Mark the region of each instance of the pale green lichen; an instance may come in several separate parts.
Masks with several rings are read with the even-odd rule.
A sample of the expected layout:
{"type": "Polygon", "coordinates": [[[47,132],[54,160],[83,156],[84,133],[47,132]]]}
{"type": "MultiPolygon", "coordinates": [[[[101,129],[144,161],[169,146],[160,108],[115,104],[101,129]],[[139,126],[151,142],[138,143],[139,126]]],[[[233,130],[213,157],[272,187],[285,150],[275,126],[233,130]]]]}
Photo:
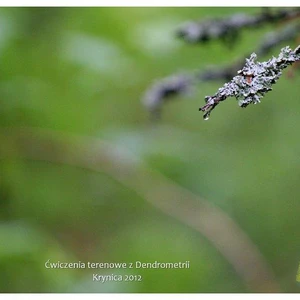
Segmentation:
{"type": "Polygon", "coordinates": [[[258,104],[260,101],[268,91],[272,90],[272,85],[275,84],[282,74],[282,70],[296,61],[300,59],[300,45],[294,51],[288,46],[281,49],[279,56],[277,58],[273,57],[265,62],[256,62],[257,55],[253,52],[248,60],[247,58],[244,67],[238,71],[238,75],[233,78],[230,82],[225,84],[215,95],[205,97],[206,104],[198,110],[204,111],[204,119],[207,120],[210,115],[212,110],[222,101],[233,96],[238,100],[241,107],[246,107],[250,104],[258,104]]]}

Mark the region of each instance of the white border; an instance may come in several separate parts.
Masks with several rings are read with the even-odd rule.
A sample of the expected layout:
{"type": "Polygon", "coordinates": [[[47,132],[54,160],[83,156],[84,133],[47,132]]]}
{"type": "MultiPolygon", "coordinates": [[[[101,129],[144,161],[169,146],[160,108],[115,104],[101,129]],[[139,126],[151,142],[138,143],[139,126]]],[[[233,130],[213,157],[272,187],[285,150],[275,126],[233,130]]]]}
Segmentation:
{"type": "MultiPolygon", "coordinates": [[[[286,0],[281,3],[268,0],[261,1],[257,0],[245,1],[230,0],[224,1],[214,1],[214,3],[209,2],[207,6],[207,1],[187,0],[146,0],[133,0],[125,2],[120,0],[101,1],[89,0],[82,1],[66,0],[56,1],[18,0],[12,0],[5,3],[1,2],[0,7],[11,7],[15,6],[20,7],[47,7],[51,6],[60,7],[111,7],[115,6],[126,7],[206,7],[221,6],[244,7],[255,6],[260,7],[264,6],[275,7],[295,7],[299,6],[299,2],[294,0],[286,0]]],[[[124,300],[139,299],[153,299],[157,300],[164,299],[198,299],[205,300],[220,299],[224,300],[229,299],[253,299],[257,300],[264,299],[276,300],[287,299],[299,299],[299,294],[227,294],[141,294],[104,294],[100,293],[90,294],[81,293],[75,294],[54,294],[56,293],[42,294],[38,293],[34,294],[1,294],[0,292],[1,299],[23,299],[27,300],[42,299],[56,300],[63,299],[100,299],[120,299],[124,300]]]]}
{"type": "Polygon", "coordinates": [[[133,0],[129,1],[119,0],[102,1],[88,0],[83,1],[65,0],[58,1],[58,0],[53,1],[21,0],[13,0],[9,1],[1,1],[0,6],[8,6],[6,7],[15,6],[52,6],[63,7],[70,6],[99,7],[99,6],[106,7],[118,6],[125,7],[163,7],[167,6],[172,7],[200,7],[225,6],[246,7],[255,6],[260,7],[264,6],[275,7],[277,6],[286,7],[292,6],[295,7],[299,6],[299,1],[291,0],[280,1],[262,0],[264,1],[254,0],[249,1],[243,0],[219,0],[215,1],[187,0],[133,0]]]}

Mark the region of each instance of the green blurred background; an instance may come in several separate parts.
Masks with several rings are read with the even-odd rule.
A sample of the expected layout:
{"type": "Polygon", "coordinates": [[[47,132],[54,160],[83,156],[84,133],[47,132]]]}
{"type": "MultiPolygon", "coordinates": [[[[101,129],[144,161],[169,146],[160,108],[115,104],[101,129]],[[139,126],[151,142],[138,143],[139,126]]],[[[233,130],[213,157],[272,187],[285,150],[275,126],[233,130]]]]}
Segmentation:
{"type": "MultiPolygon", "coordinates": [[[[85,136],[107,141],[116,148],[128,149],[136,159],[216,206],[233,219],[255,244],[274,273],[282,292],[299,292],[296,277],[300,256],[300,154],[300,145],[297,128],[300,124],[299,83],[299,72],[289,79],[286,72],[261,104],[241,110],[234,99],[224,102],[213,113],[209,121],[204,121],[198,109],[204,102],[204,96],[212,94],[224,83],[216,82],[199,85],[194,94],[179,98],[165,105],[161,120],[154,124],[149,121],[149,115],[140,102],[144,92],[154,81],[174,73],[204,69],[211,65],[222,66],[230,63],[257,48],[264,34],[275,29],[270,24],[254,30],[245,30],[234,47],[228,48],[219,40],[203,45],[187,45],[174,37],[174,32],[183,21],[211,17],[220,17],[239,12],[256,13],[260,8],[206,8],[1,8],[0,13],[0,154],[0,292],[252,292],[231,265],[206,237],[187,225],[155,208],[133,189],[119,182],[105,171],[94,172],[69,165],[67,156],[65,164],[8,156],[2,154],[23,152],[11,131],[44,129],[65,136],[85,136]],[[142,274],[143,282],[108,282],[104,284],[92,281],[93,269],[46,269],[43,264],[49,259],[53,262],[129,262],[139,260],[146,262],[190,261],[190,269],[97,270],[97,274],[142,274]]],[[[54,155],[60,155],[60,150],[48,149],[54,155]]],[[[281,45],[272,54],[277,55],[281,45]]]]}

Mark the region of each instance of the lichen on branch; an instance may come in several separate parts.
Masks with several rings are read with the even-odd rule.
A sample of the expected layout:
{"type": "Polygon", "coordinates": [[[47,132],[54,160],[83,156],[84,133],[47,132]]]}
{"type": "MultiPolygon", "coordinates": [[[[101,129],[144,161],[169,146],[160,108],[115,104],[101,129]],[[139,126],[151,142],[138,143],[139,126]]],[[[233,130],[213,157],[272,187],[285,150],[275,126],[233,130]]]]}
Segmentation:
{"type": "Polygon", "coordinates": [[[299,17],[300,13],[300,8],[286,9],[280,9],[275,11],[265,8],[261,13],[254,15],[250,15],[241,13],[235,14],[225,18],[217,18],[201,20],[201,22],[193,21],[183,24],[177,31],[176,35],[188,43],[200,43],[207,42],[211,40],[220,39],[226,42],[230,45],[237,40],[242,28],[259,28],[264,24],[272,23],[274,24],[299,17]]]}
{"type": "Polygon", "coordinates": [[[272,90],[272,85],[275,84],[282,74],[282,70],[296,61],[300,60],[300,45],[293,51],[289,46],[282,48],[278,58],[273,57],[265,62],[256,62],[257,55],[253,52],[248,60],[247,58],[245,65],[231,81],[219,89],[215,95],[211,96],[206,96],[205,99],[206,104],[198,110],[205,112],[204,113],[204,120],[208,119],[213,109],[221,102],[225,100],[229,97],[235,97],[239,102],[240,107],[247,107],[250,103],[255,104],[259,103],[266,93],[272,90]]]}
{"type": "MultiPolygon", "coordinates": [[[[244,57],[249,57],[251,52],[228,65],[200,70],[195,72],[175,74],[169,76],[161,80],[154,82],[152,86],[149,87],[142,98],[142,102],[144,106],[150,113],[151,118],[154,120],[158,119],[161,115],[162,109],[166,102],[171,101],[177,96],[181,96],[192,95],[195,90],[196,85],[200,85],[209,81],[224,81],[222,82],[230,81],[236,74],[237,70],[243,68],[245,59],[244,57]]],[[[268,55],[274,48],[283,43],[288,43],[295,40],[300,30],[300,24],[288,24],[283,29],[270,32],[263,36],[262,41],[254,51],[259,57],[268,55]]]]}

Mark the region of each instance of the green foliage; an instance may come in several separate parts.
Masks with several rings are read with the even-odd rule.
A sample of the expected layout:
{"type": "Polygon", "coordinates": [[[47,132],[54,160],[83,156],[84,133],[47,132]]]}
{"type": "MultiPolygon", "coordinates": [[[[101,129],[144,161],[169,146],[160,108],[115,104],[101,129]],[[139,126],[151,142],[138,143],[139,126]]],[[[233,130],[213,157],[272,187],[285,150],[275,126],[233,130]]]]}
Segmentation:
{"type": "MultiPolygon", "coordinates": [[[[240,37],[235,48],[227,50],[219,40],[204,46],[187,46],[175,39],[173,29],[185,20],[228,15],[237,12],[257,12],[258,8],[6,8],[0,10],[1,31],[0,113],[1,138],[0,143],[0,292],[245,292],[249,291],[231,265],[211,243],[208,239],[193,229],[154,208],[134,190],[124,186],[105,172],[92,172],[66,164],[13,158],[21,150],[9,132],[9,128],[35,127],[95,137],[129,149],[134,155],[175,182],[219,207],[237,223],[254,242],[274,272],[282,291],[297,292],[296,275],[300,257],[300,241],[297,237],[300,229],[299,205],[300,147],[297,131],[300,121],[298,112],[299,102],[299,73],[289,80],[286,72],[260,105],[241,111],[233,101],[224,103],[209,122],[203,122],[198,110],[204,96],[211,94],[220,86],[218,82],[204,84],[188,99],[182,98],[166,106],[160,122],[152,124],[140,101],[142,95],[151,82],[176,71],[200,69],[212,65],[223,65],[251,49],[270,28],[256,29],[240,37]],[[92,281],[92,269],[47,269],[43,266],[48,259],[52,261],[128,262],[133,261],[190,261],[191,268],[179,270],[134,270],[133,274],[144,275],[143,283],[110,282],[103,285],[92,281]]],[[[102,274],[126,274],[127,270],[97,270],[102,274]]],[[[59,155],[56,151],[49,146],[49,152],[59,155]]]]}

